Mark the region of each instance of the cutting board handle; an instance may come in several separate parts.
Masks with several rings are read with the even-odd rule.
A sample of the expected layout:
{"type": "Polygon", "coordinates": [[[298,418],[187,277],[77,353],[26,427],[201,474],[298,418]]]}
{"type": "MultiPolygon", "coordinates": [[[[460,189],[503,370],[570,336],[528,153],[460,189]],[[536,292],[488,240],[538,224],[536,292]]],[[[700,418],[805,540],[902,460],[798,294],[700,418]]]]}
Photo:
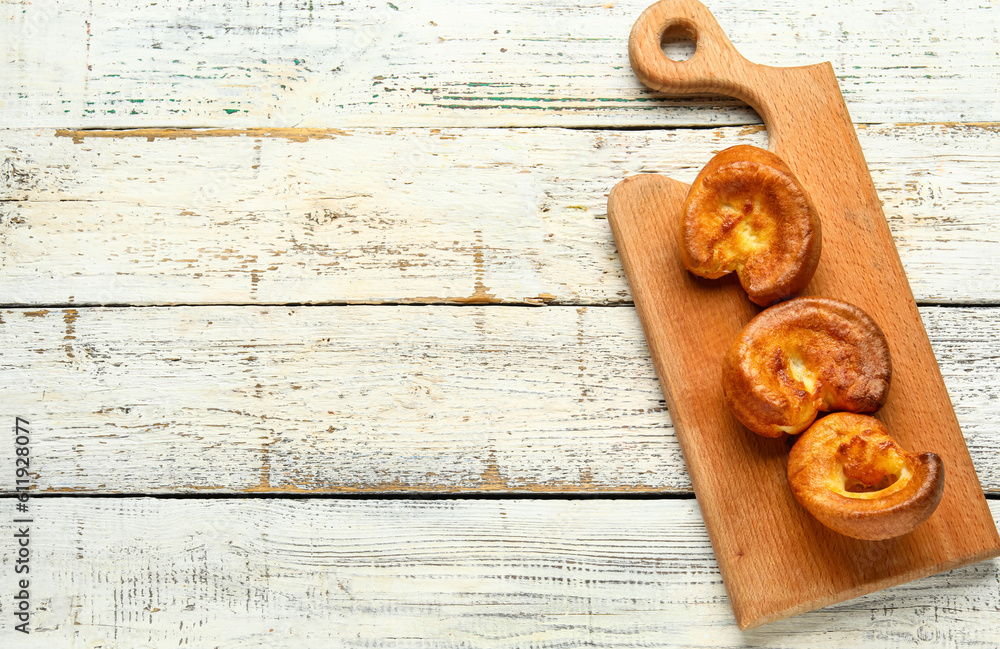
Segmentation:
{"type": "MultiPolygon", "coordinates": [[[[756,64],[743,57],[732,44],[710,11],[697,0],[660,0],[646,9],[635,22],[629,38],[629,56],[632,68],[642,83],[654,90],[674,95],[719,94],[739,99],[750,105],[762,118],[769,135],[769,148],[785,159],[797,173],[820,142],[828,143],[836,159],[861,162],[858,168],[863,177],[846,179],[850,186],[871,185],[860,148],[832,66],[829,62],[797,67],[778,67],[756,64]],[[663,36],[682,35],[695,41],[695,52],[687,61],[676,61],[667,57],[662,50],[663,36]]],[[[871,187],[871,198],[877,202],[871,187]]]]}
{"type": "Polygon", "coordinates": [[[634,23],[629,40],[629,55],[632,68],[643,84],[655,90],[672,94],[715,93],[746,99],[752,93],[755,79],[754,68],[758,67],[743,57],[732,44],[710,11],[697,0],[662,0],[647,8],[634,23]],[[695,42],[696,50],[690,59],[678,62],[667,57],[662,50],[663,35],[681,35],[695,42]]]}

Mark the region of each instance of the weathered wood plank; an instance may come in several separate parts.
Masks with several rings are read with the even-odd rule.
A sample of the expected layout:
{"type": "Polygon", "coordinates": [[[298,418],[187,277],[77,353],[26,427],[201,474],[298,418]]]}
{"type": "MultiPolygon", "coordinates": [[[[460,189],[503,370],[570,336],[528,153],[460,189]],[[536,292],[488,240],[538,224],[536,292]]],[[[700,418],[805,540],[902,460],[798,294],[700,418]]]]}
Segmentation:
{"type": "MultiPolygon", "coordinates": [[[[650,0],[620,0],[587,4],[564,0],[536,3],[471,0],[457,5],[446,0],[385,2],[333,1],[247,3],[236,0],[188,3],[115,0],[100,3],[6,0],[0,6],[0,79],[0,122],[6,126],[373,126],[528,125],[745,124],[759,121],[751,111],[733,100],[672,101],[642,89],[628,65],[626,47],[630,26],[650,0]]],[[[859,122],[994,121],[1000,108],[1000,64],[994,47],[999,32],[992,4],[966,0],[950,3],[944,12],[938,2],[885,0],[864,5],[785,0],[762,6],[715,2],[707,3],[740,51],[751,60],[770,65],[799,65],[831,60],[854,119],[859,122]]]]}
{"type": "MultiPolygon", "coordinates": [[[[403,302],[627,303],[630,298],[605,216],[607,191],[625,175],[657,171],[689,182],[714,152],[736,143],[766,144],[766,134],[754,128],[712,130],[605,131],[465,129],[221,131],[54,132],[48,129],[3,131],[0,140],[0,303],[16,305],[85,304],[403,302]]],[[[1000,223],[991,217],[1000,198],[994,175],[1000,160],[1000,126],[924,126],[862,127],[861,140],[915,295],[926,302],[1000,303],[1000,223]]]]}
{"type": "MultiPolygon", "coordinates": [[[[0,420],[25,417],[33,428],[39,490],[107,493],[238,492],[688,492],[691,488],[633,308],[352,306],[348,307],[201,307],[17,310],[0,311],[0,420]]],[[[984,489],[1000,492],[1000,416],[997,412],[1000,308],[922,308],[922,313],[984,489]]],[[[13,445],[0,445],[0,464],[13,465],[13,445]]]]}
{"type": "MultiPolygon", "coordinates": [[[[28,637],[12,629],[9,588],[0,603],[4,620],[0,640],[5,646],[125,649],[144,646],[243,647],[458,647],[493,649],[520,647],[827,647],[993,647],[1000,631],[1000,560],[983,562],[743,633],[737,628],[694,500],[492,501],[209,500],[62,498],[32,501],[30,598],[34,612],[28,637]]],[[[5,574],[13,574],[10,538],[0,561],[5,574]]],[[[994,518],[1000,520],[1000,502],[991,501],[994,518]]]]}

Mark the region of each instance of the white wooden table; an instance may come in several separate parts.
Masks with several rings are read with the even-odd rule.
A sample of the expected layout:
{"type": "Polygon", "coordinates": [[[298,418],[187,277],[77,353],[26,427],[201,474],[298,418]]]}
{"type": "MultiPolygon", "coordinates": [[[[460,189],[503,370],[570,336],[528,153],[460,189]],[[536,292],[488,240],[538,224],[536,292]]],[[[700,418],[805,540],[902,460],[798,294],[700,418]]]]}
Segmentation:
{"type": "MultiPolygon", "coordinates": [[[[746,632],[736,630],[606,222],[606,193],[622,176],[654,170],[689,182],[711,154],[734,143],[766,144],[760,121],[747,107],[723,98],[673,100],[642,89],[627,64],[626,35],[647,0],[521,2],[416,0],[242,2],[0,0],[0,398],[3,426],[0,513],[0,647],[147,647],[995,647],[1000,640],[1000,561],[985,562],[746,632]],[[17,632],[14,419],[29,421],[31,469],[30,635],[17,632]]],[[[759,4],[708,2],[722,26],[748,59],[776,66],[832,61],[984,487],[1000,520],[1000,271],[997,170],[1000,159],[1000,17],[992,1],[835,3],[808,1],[759,4]]]]}

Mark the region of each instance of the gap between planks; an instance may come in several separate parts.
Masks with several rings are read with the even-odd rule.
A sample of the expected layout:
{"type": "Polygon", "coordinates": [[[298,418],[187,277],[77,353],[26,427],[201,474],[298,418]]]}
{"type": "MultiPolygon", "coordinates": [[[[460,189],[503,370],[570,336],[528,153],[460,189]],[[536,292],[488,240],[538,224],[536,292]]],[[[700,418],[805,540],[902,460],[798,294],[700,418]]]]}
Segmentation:
{"type": "MultiPolygon", "coordinates": [[[[32,492],[29,499],[92,498],[116,499],[145,498],[173,500],[279,499],[284,500],[415,500],[419,501],[484,500],[496,501],[539,500],[696,500],[694,492],[619,492],[609,493],[565,492],[469,492],[451,493],[427,492],[301,493],[263,492],[229,493],[139,493],[61,492],[32,492]]],[[[1000,492],[983,492],[986,500],[1000,500],[1000,492]]],[[[0,500],[16,500],[15,495],[1,494],[0,500]]]]}
{"type": "MultiPolygon", "coordinates": [[[[75,492],[29,491],[30,499],[91,498],[123,499],[138,498],[149,498],[171,500],[279,499],[284,500],[398,500],[432,501],[473,500],[507,501],[532,500],[696,500],[694,492],[559,492],[553,491],[513,492],[494,491],[486,492],[438,492],[430,491],[378,492],[242,492],[238,493],[144,492],[75,492]]],[[[8,492],[0,494],[0,500],[15,500],[16,496],[8,492]]],[[[1000,494],[986,494],[987,499],[1000,499],[1000,494]]]]}
{"type": "MultiPolygon", "coordinates": [[[[296,142],[304,142],[311,139],[327,139],[347,135],[361,127],[332,128],[264,127],[232,128],[212,126],[142,127],[99,127],[95,126],[72,129],[55,129],[56,137],[71,138],[74,143],[79,144],[90,138],[145,138],[150,142],[160,139],[194,139],[206,137],[252,137],[283,138],[296,142]]],[[[745,133],[762,132],[766,130],[761,120],[744,124],[728,124],[723,127],[717,124],[694,123],[689,125],[668,124],[658,125],[528,125],[524,126],[463,124],[449,125],[448,130],[515,130],[554,129],[581,131],[629,131],[633,132],[656,131],[711,130],[739,127],[745,133]]],[[[870,121],[866,122],[854,122],[856,129],[879,126],[893,126],[902,128],[919,127],[967,127],[991,129],[1000,128],[1000,122],[984,121],[948,121],[914,122],[870,121]]],[[[410,127],[386,127],[385,130],[439,131],[446,127],[436,126],[414,126],[410,127]]],[[[0,128],[0,132],[5,131],[25,130],[24,126],[12,128],[0,128]]]]}
{"type": "MultiPolygon", "coordinates": [[[[80,304],[70,302],[29,305],[0,303],[0,309],[27,311],[71,309],[153,309],[176,308],[246,308],[268,307],[311,308],[370,307],[451,307],[455,308],[488,307],[522,308],[535,309],[545,307],[608,308],[634,308],[634,303],[630,301],[607,303],[584,303],[544,299],[534,302],[510,302],[498,300],[493,301],[471,302],[422,301],[416,299],[412,301],[365,301],[303,302],[203,303],[138,304],[126,303],[80,304]]],[[[986,308],[1000,306],[1000,301],[991,300],[979,302],[944,302],[929,300],[916,300],[916,304],[921,307],[960,308],[986,308]]]]}

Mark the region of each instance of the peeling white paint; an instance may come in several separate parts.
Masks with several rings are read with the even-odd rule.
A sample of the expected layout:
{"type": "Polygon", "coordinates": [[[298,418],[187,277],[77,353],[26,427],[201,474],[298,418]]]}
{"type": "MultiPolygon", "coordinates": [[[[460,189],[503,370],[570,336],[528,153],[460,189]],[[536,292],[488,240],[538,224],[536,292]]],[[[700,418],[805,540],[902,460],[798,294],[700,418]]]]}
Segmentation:
{"type": "MultiPolygon", "coordinates": [[[[0,284],[0,303],[29,305],[127,303],[489,302],[606,304],[628,302],[629,294],[605,216],[607,191],[625,175],[657,171],[689,182],[713,153],[735,143],[766,144],[766,135],[757,128],[716,130],[586,131],[559,129],[374,129],[199,133],[156,130],[94,133],[30,129],[5,131],[0,149],[0,251],[5,281],[0,284]]],[[[986,217],[1000,201],[994,177],[1000,149],[1000,129],[988,126],[871,126],[860,130],[861,142],[917,300],[995,303],[1000,297],[1000,223],[986,217]]]]}
{"type": "MultiPolygon", "coordinates": [[[[0,417],[23,416],[42,432],[36,446],[40,489],[125,493],[422,491],[564,492],[690,491],[690,485],[633,308],[533,308],[409,306],[247,307],[200,307],[19,310],[0,311],[0,417]]],[[[1000,308],[923,308],[921,312],[984,488],[1000,492],[1000,451],[994,359],[1000,354],[1000,308]]],[[[13,447],[0,445],[0,464],[13,462],[13,447]]]]}

